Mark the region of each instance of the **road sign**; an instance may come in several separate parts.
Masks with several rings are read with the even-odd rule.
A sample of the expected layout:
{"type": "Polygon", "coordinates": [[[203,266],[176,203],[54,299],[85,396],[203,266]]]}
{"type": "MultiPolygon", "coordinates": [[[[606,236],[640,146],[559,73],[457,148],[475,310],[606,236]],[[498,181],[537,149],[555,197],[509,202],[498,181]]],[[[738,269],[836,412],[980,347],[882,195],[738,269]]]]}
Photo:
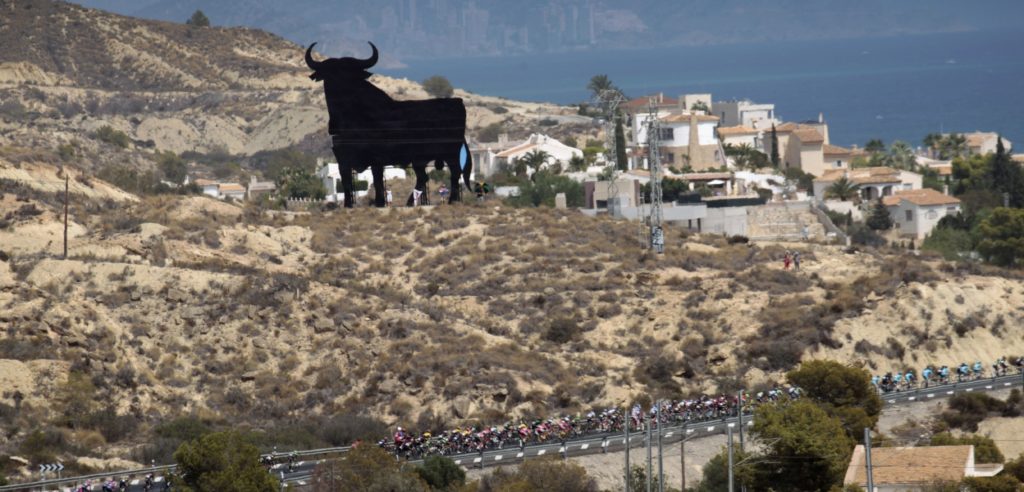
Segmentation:
{"type": "Polygon", "coordinates": [[[59,463],[54,464],[43,464],[39,465],[40,472],[62,471],[64,468],[63,464],[59,463]]]}

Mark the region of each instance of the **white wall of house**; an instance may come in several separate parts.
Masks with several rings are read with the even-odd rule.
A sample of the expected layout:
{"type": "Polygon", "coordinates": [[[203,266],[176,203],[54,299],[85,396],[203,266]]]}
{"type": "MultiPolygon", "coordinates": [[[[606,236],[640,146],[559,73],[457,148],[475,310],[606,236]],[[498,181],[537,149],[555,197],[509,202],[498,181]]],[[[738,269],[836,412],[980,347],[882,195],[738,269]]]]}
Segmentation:
{"type": "MultiPolygon", "coordinates": [[[[690,135],[690,122],[685,122],[661,123],[662,134],[661,144],[665,147],[685,147],[689,145],[690,135]]],[[[718,143],[718,141],[715,129],[717,125],[716,122],[710,121],[698,122],[698,145],[713,145],[718,143]]],[[[638,145],[647,145],[647,129],[645,124],[646,116],[642,119],[638,118],[639,129],[637,135],[637,141],[638,145]]]]}
{"type": "Polygon", "coordinates": [[[757,134],[739,134],[727,135],[722,138],[722,145],[731,145],[737,147],[744,145],[747,145],[754,149],[759,149],[759,140],[757,134]]]}
{"type": "Polygon", "coordinates": [[[901,236],[911,237],[917,239],[923,239],[931,232],[941,219],[947,215],[956,215],[960,210],[960,204],[949,204],[926,206],[919,206],[905,199],[900,201],[898,205],[889,207],[890,214],[901,236]]]}
{"type": "Polygon", "coordinates": [[[202,189],[204,194],[216,198],[220,198],[219,185],[216,183],[212,183],[214,184],[204,185],[202,189]]]}
{"type": "Polygon", "coordinates": [[[899,174],[901,185],[900,189],[907,190],[913,190],[922,189],[923,185],[923,175],[909,171],[901,170],[899,174]]]}
{"type": "Polygon", "coordinates": [[[799,165],[802,171],[809,173],[815,176],[822,176],[827,169],[823,160],[823,146],[820,142],[816,143],[812,142],[808,143],[801,142],[800,147],[800,158],[799,165]]]}
{"type": "Polygon", "coordinates": [[[775,120],[774,109],[774,104],[757,104],[750,101],[719,101],[714,104],[713,110],[713,114],[722,118],[721,122],[722,126],[733,126],[742,125],[757,129],[770,129],[771,125],[775,120]]]}

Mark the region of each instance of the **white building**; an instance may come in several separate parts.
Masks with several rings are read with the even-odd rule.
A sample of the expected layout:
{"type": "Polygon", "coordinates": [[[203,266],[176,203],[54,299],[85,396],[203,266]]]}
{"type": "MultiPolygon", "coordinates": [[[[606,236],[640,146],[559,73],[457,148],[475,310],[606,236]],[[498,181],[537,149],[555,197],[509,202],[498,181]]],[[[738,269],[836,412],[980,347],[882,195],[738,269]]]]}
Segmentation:
{"type": "MultiPolygon", "coordinates": [[[[494,166],[511,165],[515,160],[523,157],[532,152],[540,151],[546,153],[546,160],[541,169],[560,163],[565,170],[573,157],[583,158],[583,151],[564,144],[553,138],[542,134],[531,134],[528,139],[495,155],[494,166]]],[[[534,171],[527,170],[528,174],[534,171]]]]}
{"type": "MultiPolygon", "coordinates": [[[[325,201],[341,202],[344,198],[344,194],[342,190],[341,177],[339,166],[337,163],[325,163],[317,171],[316,175],[322,180],[325,190],[325,201]]],[[[373,186],[373,181],[372,170],[369,168],[362,172],[355,175],[354,180],[367,182],[367,190],[356,190],[355,195],[357,198],[367,196],[369,192],[369,188],[373,186]]],[[[384,170],[384,178],[385,182],[394,179],[405,179],[406,173],[405,169],[398,168],[386,167],[384,170]]]]}
{"type": "Polygon", "coordinates": [[[237,183],[218,183],[218,194],[221,199],[225,199],[244,200],[246,193],[246,188],[237,183]]]}
{"type": "MultiPolygon", "coordinates": [[[[674,114],[659,113],[660,137],[660,154],[667,166],[681,168],[689,166],[694,172],[726,165],[725,155],[715,130],[719,117],[694,113],[674,114]]],[[[639,114],[634,117],[633,122],[637,145],[641,148],[646,147],[648,140],[648,114],[639,114]]],[[[633,167],[648,167],[644,158],[643,163],[635,162],[633,167]]]]}
{"type": "Polygon", "coordinates": [[[727,127],[736,126],[744,126],[761,130],[769,129],[773,123],[777,123],[774,111],[774,104],[756,104],[749,100],[715,101],[713,114],[721,117],[722,125],[727,127]]]}
{"type": "Polygon", "coordinates": [[[896,191],[893,195],[882,197],[883,202],[887,207],[901,236],[922,239],[927,236],[943,217],[950,215],[955,215],[960,212],[960,200],[929,188],[923,189],[896,191]]]}
{"type": "Polygon", "coordinates": [[[267,196],[273,194],[276,190],[276,184],[271,181],[258,181],[256,176],[251,176],[247,191],[247,200],[253,200],[258,198],[261,196],[267,196]]]}
{"type": "Polygon", "coordinates": [[[504,133],[498,135],[498,142],[477,142],[471,140],[469,144],[470,154],[473,161],[473,171],[474,175],[486,178],[492,176],[497,170],[497,155],[502,152],[515,146],[516,144],[508,140],[508,135],[504,133]]]}
{"type": "Polygon", "coordinates": [[[730,145],[735,147],[748,146],[756,150],[761,151],[762,147],[761,141],[762,137],[762,131],[746,126],[741,125],[737,126],[726,127],[718,126],[717,131],[718,135],[723,145],[730,145]]]}
{"type": "Polygon", "coordinates": [[[965,138],[968,151],[972,154],[983,155],[996,152],[998,141],[1001,138],[1005,151],[1010,152],[1013,143],[1004,137],[1000,137],[998,133],[992,132],[979,132],[975,132],[962,134],[965,138]]]}
{"type": "MultiPolygon", "coordinates": [[[[958,483],[967,477],[993,477],[1004,469],[1003,464],[983,464],[975,462],[975,450],[973,445],[955,446],[879,447],[871,447],[872,480],[875,492],[906,492],[932,490],[937,483],[958,483]]],[[[845,486],[853,485],[866,490],[867,480],[866,452],[863,445],[857,445],[852,454],[843,482],[845,486]]]]}
{"type": "Polygon", "coordinates": [[[197,179],[193,182],[202,189],[203,194],[210,196],[214,198],[220,198],[219,183],[211,180],[203,179],[197,179]]]}

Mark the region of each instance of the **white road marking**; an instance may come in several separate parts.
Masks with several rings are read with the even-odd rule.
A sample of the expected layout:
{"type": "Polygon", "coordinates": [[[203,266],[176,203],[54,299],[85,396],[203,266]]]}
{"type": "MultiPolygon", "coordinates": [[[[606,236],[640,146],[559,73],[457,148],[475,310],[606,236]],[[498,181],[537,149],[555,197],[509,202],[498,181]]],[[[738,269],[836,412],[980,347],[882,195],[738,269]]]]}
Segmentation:
{"type": "Polygon", "coordinates": [[[520,459],[524,457],[524,453],[522,452],[518,452],[516,456],[519,460],[520,459]]]}
{"type": "Polygon", "coordinates": [[[454,460],[454,462],[455,464],[460,465],[462,461],[461,459],[457,460],[454,460]]]}
{"type": "Polygon", "coordinates": [[[542,449],[537,452],[537,456],[540,456],[545,454],[546,453],[546,449],[542,449]]]}
{"type": "Polygon", "coordinates": [[[589,448],[589,443],[586,443],[581,445],[581,450],[585,450],[589,448]]]}
{"type": "Polygon", "coordinates": [[[993,387],[994,386],[988,385],[984,387],[987,389],[992,389],[993,387]]]}
{"type": "Polygon", "coordinates": [[[494,461],[499,461],[504,457],[501,455],[497,455],[494,457],[494,461]]]}
{"type": "Polygon", "coordinates": [[[915,397],[910,397],[909,396],[908,401],[913,401],[917,398],[915,397]]]}
{"type": "Polygon", "coordinates": [[[687,429],[686,432],[687,434],[691,434],[695,432],[695,430],[691,429],[687,429]]]}
{"type": "Polygon", "coordinates": [[[155,477],[153,481],[157,483],[163,481],[164,479],[164,477],[155,477]]]}
{"type": "Polygon", "coordinates": [[[715,427],[714,426],[710,426],[707,428],[708,432],[712,432],[713,431],[715,427]]]}
{"type": "Polygon", "coordinates": [[[140,482],[140,480],[136,479],[131,481],[131,485],[138,485],[140,482]]]}
{"type": "Polygon", "coordinates": [[[932,398],[936,395],[934,393],[930,393],[928,394],[927,395],[928,398],[932,398]]]}
{"type": "Polygon", "coordinates": [[[566,447],[562,446],[564,447],[560,447],[558,452],[560,453],[564,453],[566,449],[566,447]]]}
{"type": "Polygon", "coordinates": [[[476,458],[474,458],[473,463],[480,463],[482,460],[482,458],[478,457],[476,458]]]}
{"type": "Polygon", "coordinates": [[[947,391],[948,392],[946,394],[950,395],[954,394],[954,391],[947,391]]]}
{"type": "Polygon", "coordinates": [[[673,432],[669,432],[665,434],[665,437],[671,437],[673,434],[673,432]]]}
{"type": "Polygon", "coordinates": [[[964,391],[968,392],[972,392],[973,390],[973,388],[968,388],[964,391]]]}

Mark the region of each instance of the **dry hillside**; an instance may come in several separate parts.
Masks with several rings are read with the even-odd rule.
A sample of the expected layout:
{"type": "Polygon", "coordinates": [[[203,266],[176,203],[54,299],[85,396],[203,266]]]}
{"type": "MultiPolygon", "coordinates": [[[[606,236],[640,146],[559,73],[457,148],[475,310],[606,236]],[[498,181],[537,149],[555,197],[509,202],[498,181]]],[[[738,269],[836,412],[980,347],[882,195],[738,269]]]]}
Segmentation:
{"type": "MultiPolygon", "coordinates": [[[[110,162],[129,163],[142,169],[150,165],[155,150],[227,154],[240,158],[263,151],[295,146],[328,157],[327,120],[321,85],[309,80],[302,47],[263,31],[240,28],[204,28],[120,16],[56,0],[0,0],[0,103],[0,146],[16,146],[55,151],[62,145],[73,145],[81,158],[76,165],[91,170],[110,162]],[[124,148],[97,140],[95,132],[106,125],[125,133],[131,141],[124,148]]],[[[516,138],[537,130],[556,135],[598,136],[588,118],[575,117],[573,109],[544,104],[524,103],[460,92],[455,95],[466,99],[470,136],[491,123],[501,123],[516,138]],[[558,120],[562,124],[540,126],[558,120]]],[[[373,81],[398,99],[428,98],[418,82],[375,76],[373,81]]],[[[367,53],[332,53],[331,56],[367,56],[367,53]]]]}
{"type": "Polygon", "coordinates": [[[848,252],[819,244],[730,244],[720,237],[688,235],[670,228],[664,257],[644,254],[636,244],[636,224],[548,209],[517,210],[493,203],[413,209],[362,209],[306,214],[267,212],[199,197],[130,198],[96,180],[73,179],[70,259],[60,260],[60,201],[48,186],[57,172],[47,165],[0,163],[0,329],[1,415],[9,430],[0,436],[0,452],[18,452],[31,428],[48,425],[73,428],[69,441],[91,439],[80,454],[130,456],[131,435],[82,433],[89,421],[78,421],[67,398],[72,388],[144,427],[187,413],[229,424],[262,427],[332,415],[369,414],[390,423],[432,426],[579,411],[592,405],[620,405],[654,396],[753,388],[776,381],[802,358],[827,357],[884,369],[1024,354],[1024,286],[1015,272],[962,267],[906,254],[875,251],[848,252]],[[782,272],[780,259],[787,248],[803,251],[803,271],[782,272]],[[39,179],[11,179],[20,171],[39,179]]]}

